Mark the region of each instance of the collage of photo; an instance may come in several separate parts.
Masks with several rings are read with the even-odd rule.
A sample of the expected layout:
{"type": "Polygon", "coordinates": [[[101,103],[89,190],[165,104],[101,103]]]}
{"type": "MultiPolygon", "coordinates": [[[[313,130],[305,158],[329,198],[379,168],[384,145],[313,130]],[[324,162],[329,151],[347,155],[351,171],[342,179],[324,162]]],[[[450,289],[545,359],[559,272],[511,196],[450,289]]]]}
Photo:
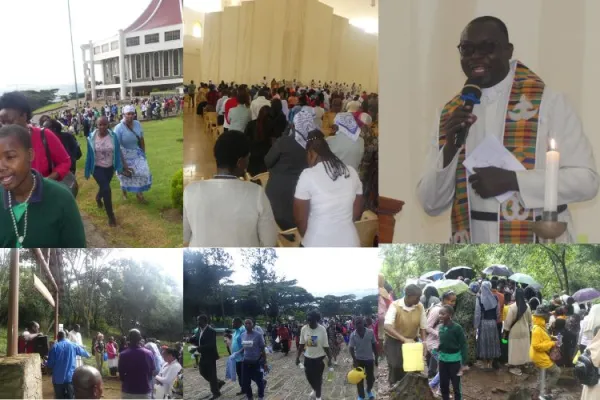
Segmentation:
{"type": "Polygon", "coordinates": [[[600,211],[594,97],[600,88],[598,1],[480,0],[159,0],[22,0],[0,4],[7,59],[0,66],[0,399],[373,400],[600,400],[600,223],[600,211]]]}

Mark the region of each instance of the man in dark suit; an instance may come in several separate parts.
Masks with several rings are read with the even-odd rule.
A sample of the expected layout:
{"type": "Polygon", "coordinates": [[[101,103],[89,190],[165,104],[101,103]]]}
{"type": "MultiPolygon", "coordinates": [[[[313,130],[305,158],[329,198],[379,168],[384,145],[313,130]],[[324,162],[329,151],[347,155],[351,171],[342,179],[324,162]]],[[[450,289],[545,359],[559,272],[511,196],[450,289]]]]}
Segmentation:
{"type": "Polygon", "coordinates": [[[216,331],[208,325],[208,318],[205,314],[198,317],[198,332],[190,339],[190,343],[196,345],[200,354],[199,369],[200,374],[205,380],[209,382],[212,395],[211,400],[221,397],[220,389],[226,382],[218,380],[216,362],[219,358],[216,339],[217,339],[216,331]]]}

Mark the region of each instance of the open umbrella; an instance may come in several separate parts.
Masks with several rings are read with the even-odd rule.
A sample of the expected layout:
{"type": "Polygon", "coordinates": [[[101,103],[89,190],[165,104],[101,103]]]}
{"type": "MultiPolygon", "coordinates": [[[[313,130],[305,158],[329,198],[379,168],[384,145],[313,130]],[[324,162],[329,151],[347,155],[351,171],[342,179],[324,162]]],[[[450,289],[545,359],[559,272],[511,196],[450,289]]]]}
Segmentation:
{"type": "Polygon", "coordinates": [[[427,279],[435,281],[443,278],[444,276],[444,272],[442,271],[431,271],[421,275],[420,279],[427,279]]]}
{"type": "Polygon", "coordinates": [[[405,287],[411,284],[414,284],[418,286],[422,289],[429,284],[432,283],[432,280],[428,279],[416,278],[409,278],[406,280],[405,287]]]}
{"type": "Polygon", "coordinates": [[[508,277],[514,274],[512,270],[508,267],[504,265],[495,264],[488,267],[482,272],[486,274],[486,275],[503,276],[508,277]]]}
{"type": "Polygon", "coordinates": [[[600,293],[597,289],[591,288],[586,288],[580,290],[573,294],[573,296],[572,296],[576,302],[581,303],[592,301],[597,299],[600,298],[600,293]]]}
{"type": "Polygon", "coordinates": [[[454,279],[445,279],[443,280],[439,280],[429,284],[426,286],[432,286],[438,291],[440,299],[444,293],[453,290],[457,295],[467,291],[469,286],[462,281],[454,279]]]}
{"type": "Polygon", "coordinates": [[[447,279],[456,279],[461,276],[464,278],[468,278],[471,279],[475,277],[475,273],[472,268],[464,266],[458,266],[452,268],[446,272],[445,277],[447,279]]]}
{"type": "Polygon", "coordinates": [[[530,276],[526,274],[520,273],[516,273],[512,275],[508,278],[508,279],[515,282],[530,285],[534,285],[538,283],[530,276]]]}

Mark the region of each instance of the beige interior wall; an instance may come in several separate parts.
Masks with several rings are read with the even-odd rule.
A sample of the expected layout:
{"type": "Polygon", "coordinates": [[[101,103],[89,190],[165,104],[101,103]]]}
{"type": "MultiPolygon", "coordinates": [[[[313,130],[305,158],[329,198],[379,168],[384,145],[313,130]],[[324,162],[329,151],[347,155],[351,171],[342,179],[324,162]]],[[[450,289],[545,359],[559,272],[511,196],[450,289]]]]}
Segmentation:
{"type": "MultiPolygon", "coordinates": [[[[197,57],[189,57],[189,62],[184,61],[184,81],[189,81],[188,76],[199,76],[199,80],[218,82],[222,80],[249,83],[259,82],[266,75],[268,79],[299,79],[304,82],[329,80],[361,83],[366,90],[378,91],[378,38],[350,25],[348,20],[332,14],[334,9],[316,0],[255,0],[241,3],[240,7],[226,7],[222,12],[206,14],[199,63],[197,57]]],[[[185,9],[184,14],[190,10],[185,9]]]]}
{"type": "MultiPolygon", "coordinates": [[[[407,203],[397,220],[394,242],[446,242],[450,236],[449,213],[436,217],[428,217],[417,202],[416,186],[423,169],[436,111],[455,93],[462,87],[465,79],[459,64],[459,56],[456,49],[461,31],[470,20],[478,16],[491,15],[498,17],[507,24],[510,38],[515,48],[515,56],[540,75],[553,90],[563,92],[578,112],[595,153],[597,163],[600,158],[600,137],[597,124],[597,94],[600,88],[600,28],[596,16],[600,14],[600,2],[595,0],[559,1],[529,0],[462,0],[458,1],[432,0],[381,1],[380,6],[380,57],[379,64],[381,81],[380,98],[380,190],[382,195],[403,200],[407,203]]],[[[597,222],[600,214],[600,200],[570,205],[579,241],[600,243],[600,226],[597,222]]]]}

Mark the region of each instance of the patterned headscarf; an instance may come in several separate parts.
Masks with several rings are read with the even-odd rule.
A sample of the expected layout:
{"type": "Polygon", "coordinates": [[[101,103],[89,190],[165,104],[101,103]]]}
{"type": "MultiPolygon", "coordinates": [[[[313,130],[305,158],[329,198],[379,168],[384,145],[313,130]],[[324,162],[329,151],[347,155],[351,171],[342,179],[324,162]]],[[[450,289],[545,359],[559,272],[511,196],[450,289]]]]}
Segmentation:
{"type": "Polygon", "coordinates": [[[125,107],[124,105],[123,112],[124,114],[131,113],[135,113],[135,107],[132,105],[126,105],[125,107]]]}
{"type": "Polygon", "coordinates": [[[498,304],[498,300],[491,291],[491,286],[492,288],[491,282],[487,281],[483,281],[481,288],[481,294],[480,299],[481,303],[486,311],[496,308],[498,304]]]}
{"type": "Polygon", "coordinates": [[[314,121],[315,114],[311,108],[303,108],[293,117],[293,126],[295,138],[296,140],[302,147],[306,149],[308,133],[318,128],[317,127],[314,121]]]}
{"type": "Polygon", "coordinates": [[[355,116],[349,112],[335,114],[334,125],[338,126],[339,132],[344,134],[353,141],[356,142],[360,136],[361,129],[359,125],[356,120],[355,116]]]}

